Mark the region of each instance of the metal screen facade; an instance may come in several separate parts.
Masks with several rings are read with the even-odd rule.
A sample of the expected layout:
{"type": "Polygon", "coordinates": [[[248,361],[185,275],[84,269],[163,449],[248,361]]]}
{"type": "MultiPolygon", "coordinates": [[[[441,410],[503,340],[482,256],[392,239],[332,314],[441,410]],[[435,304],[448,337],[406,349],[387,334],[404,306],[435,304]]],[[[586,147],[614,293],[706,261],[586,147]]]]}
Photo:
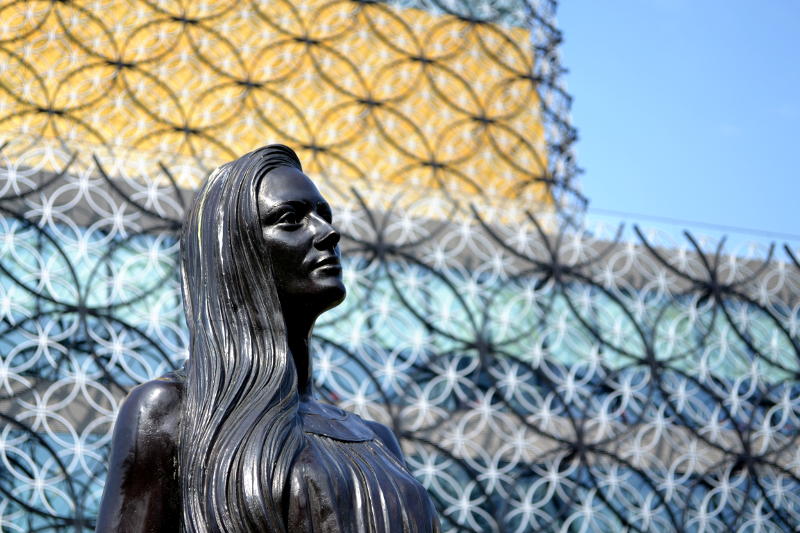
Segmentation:
{"type": "Polygon", "coordinates": [[[446,531],[788,531],[800,526],[800,267],[792,247],[734,251],[688,234],[676,238],[637,229],[627,233],[590,231],[572,223],[582,201],[574,189],[567,96],[560,89],[552,3],[551,2],[307,2],[302,9],[288,2],[162,3],[3,2],[0,6],[0,134],[8,138],[0,157],[0,529],[9,531],[81,531],[92,528],[100,497],[115,414],[129,388],[183,364],[189,346],[179,293],[177,237],[192,191],[210,168],[258,145],[280,140],[293,145],[333,209],[341,233],[347,301],[321,317],[314,334],[315,382],[324,399],[391,426],[400,438],[412,470],[431,492],[446,531]],[[404,95],[380,93],[378,81],[408,76],[416,81],[404,95]],[[274,79],[252,63],[266,54],[274,79]]]}
{"type": "Polygon", "coordinates": [[[5,152],[15,154],[46,141],[86,147],[82,154],[112,159],[150,180],[158,173],[158,162],[171,168],[179,185],[193,189],[212,168],[276,139],[297,148],[307,170],[350,185],[413,186],[418,190],[436,189],[485,201],[511,198],[531,204],[554,205],[569,186],[573,172],[569,148],[574,133],[565,120],[566,97],[558,85],[557,31],[547,23],[553,8],[548,1],[537,5],[518,0],[502,2],[394,3],[343,0],[160,2],[119,0],[98,2],[2,2],[0,14],[0,130],[11,143],[5,152]]]}

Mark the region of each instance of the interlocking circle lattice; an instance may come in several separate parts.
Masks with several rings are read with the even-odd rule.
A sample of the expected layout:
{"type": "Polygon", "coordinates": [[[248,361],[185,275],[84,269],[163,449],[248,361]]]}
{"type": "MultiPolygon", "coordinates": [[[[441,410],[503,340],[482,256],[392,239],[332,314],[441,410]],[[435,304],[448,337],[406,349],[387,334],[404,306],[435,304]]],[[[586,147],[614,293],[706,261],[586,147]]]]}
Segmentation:
{"type": "MultiPolygon", "coordinates": [[[[479,207],[431,222],[403,209],[371,208],[367,195],[329,196],[342,232],[349,296],[344,305],[323,316],[315,333],[316,383],[327,400],[392,425],[400,436],[412,469],[432,493],[447,531],[786,531],[800,526],[800,384],[800,266],[787,246],[785,258],[741,259],[687,240],[669,243],[640,234],[636,243],[613,242],[577,232],[543,233],[536,217],[505,224],[505,213],[479,207]]],[[[177,237],[185,194],[170,185],[157,186],[121,176],[109,178],[97,167],[91,172],[54,174],[38,169],[6,165],[0,168],[0,379],[3,428],[0,434],[0,522],[6,531],[61,531],[90,527],[100,496],[114,415],[127,389],[181,364],[187,344],[176,273],[177,237]]],[[[450,214],[461,208],[443,196],[414,202],[450,214]]],[[[68,162],[73,155],[52,151],[29,158],[68,162]]]]}
{"type": "Polygon", "coordinates": [[[546,21],[553,8],[550,1],[419,2],[401,6],[368,0],[253,0],[56,2],[0,0],[0,130],[15,142],[6,152],[18,153],[47,139],[89,145],[82,153],[104,157],[134,151],[127,164],[148,177],[160,161],[172,169],[181,185],[192,189],[209,169],[275,139],[297,147],[307,168],[348,183],[412,184],[484,199],[511,198],[548,207],[575,197],[570,187],[574,169],[569,148],[575,133],[564,118],[570,102],[556,82],[561,71],[555,49],[559,35],[546,21]]]}

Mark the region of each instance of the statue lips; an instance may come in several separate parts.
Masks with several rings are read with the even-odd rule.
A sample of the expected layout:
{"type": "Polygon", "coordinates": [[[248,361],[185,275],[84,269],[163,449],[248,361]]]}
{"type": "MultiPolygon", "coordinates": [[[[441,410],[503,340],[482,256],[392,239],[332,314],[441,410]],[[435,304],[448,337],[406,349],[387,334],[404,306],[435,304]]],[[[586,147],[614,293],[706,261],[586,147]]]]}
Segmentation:
{"type": "Polygon", "coordinates": [[[317,261],[312,265],[312,270],[330,270],[338,272],[341,272],[341,266],[340,261],[338,256],[334,255],[328,255],[317,261]]]}

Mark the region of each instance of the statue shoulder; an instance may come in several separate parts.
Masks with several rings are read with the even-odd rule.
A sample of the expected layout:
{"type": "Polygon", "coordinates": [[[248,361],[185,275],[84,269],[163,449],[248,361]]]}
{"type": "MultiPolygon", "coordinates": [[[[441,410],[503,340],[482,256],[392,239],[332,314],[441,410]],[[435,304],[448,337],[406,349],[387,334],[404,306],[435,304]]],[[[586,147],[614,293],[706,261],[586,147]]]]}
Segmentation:
{"type": "Polygon", "coordinates": [[[394,432],[387,426],[378,422],[368,420],[364,420],[366,423],[379,439],[388,449],[395,456],[405,465],[405,459],[399,442],[394,432]]]}
{"type": "Polygon", "coordinates": [[[182,377],[174,374],[168,374],[161,377],[144,383],[133,388],[120,408],[115,425],[112,455],[124,454],[129,461],[142,466],[146,465],[157,466],[159,470],[171,468],[176,461],[184,381],[182,377]]]}
{"type": "Polygon", "coordinates": [[[180,487],[178,479],[178,442],[184,380],[179,374],[169,374],[142,384],[132,389],[120,408],[115,424],[107,477],[97,522],[97,532],[162,532],[177,531],[180,527],[180,487]]]}
{"type": "Polygon", "coordinates": [[[117,425],[124,421],[131,427],[137,427],[151,433],[174,434],[176,443],[185,378],[183,375],[174,372],[144,383],[133,388],[121,406],[117,421],[117,425]]]}

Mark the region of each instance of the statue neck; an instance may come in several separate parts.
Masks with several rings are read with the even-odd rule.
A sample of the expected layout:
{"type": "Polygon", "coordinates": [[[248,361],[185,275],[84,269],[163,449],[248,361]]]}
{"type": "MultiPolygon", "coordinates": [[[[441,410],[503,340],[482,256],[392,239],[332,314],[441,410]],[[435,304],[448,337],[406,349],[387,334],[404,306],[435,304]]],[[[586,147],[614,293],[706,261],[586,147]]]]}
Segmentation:
{"type": "Polygon", "coordinates": [[[296,368],[298,391],[301,401],[311,398],[313,391],[312,377],[313,373],[313,365],[309,347],[311,334],[316,317],[312,319],[307,314],[304,316],[285,316],[286,323],[288,347],[296,368]]]}

